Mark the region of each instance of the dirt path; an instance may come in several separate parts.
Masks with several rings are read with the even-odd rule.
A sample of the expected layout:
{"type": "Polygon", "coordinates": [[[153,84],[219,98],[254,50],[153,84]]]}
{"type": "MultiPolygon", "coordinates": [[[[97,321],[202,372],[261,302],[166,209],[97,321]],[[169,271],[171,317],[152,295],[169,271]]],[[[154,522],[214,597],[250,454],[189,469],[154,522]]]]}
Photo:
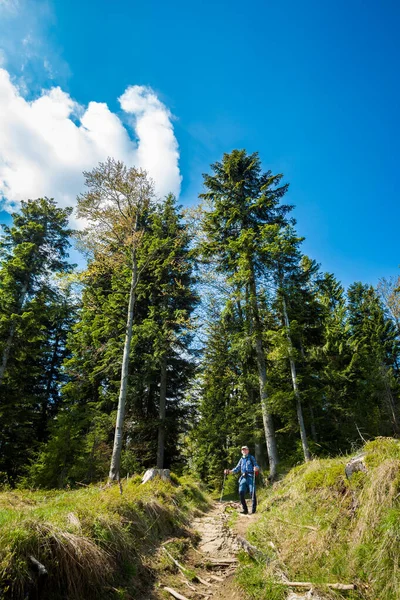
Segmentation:
{"type": "Polygon", "coordinates": [[[236,537],[238,534],[244,536],[250,524],[254,523],[258,515],[239,516],[233,527],[229,527],[228,522],[232,517],[232,510],[239,510],[239,503],[215,503],[212,509],[192,522],[192,527],[198,534],[200,539],[197,548],[190,551],[185,559],[184,567],[195,571],[199,578],[197,582],[190,582],[182,575],[179,579],[179,587],[172,588],[188,599],[223,600],[243,600],[243,594],[234,584],[234,573],[237,567],[237,561],[236,556],[241,547],[236,537]]]}
{"type": "MultiPolygon", "coordinates": [[[[259,515],[239,515],[233,519],[234,514],[241,508],[239,503],[231,502],[215,503],[211,509],[206,513],[193,520],[192,527],[197,533],[199,537],[199,542],[196,548],[191,548],[185,556],[184,563],[178,566],[179,575],[175,575],[169,584],[167,580],[159,586],[163,591],[162,598],[175,598],[186,600],[243,600],[243,592],[235,585],[235,573],[238,563],[236,557],[238,552],[242,547],[237,538],[245,538],[248,527],[257,521],[259,515]],[[166,590],[169,589],[178,593],[177,597],[166,590]],[[198,577],[190,579],[190,571],[198,577]]],[[[302,594],[293,593],[288,590],[287,600],[323,600],[322,596],[312,591],[302,594]]]]}

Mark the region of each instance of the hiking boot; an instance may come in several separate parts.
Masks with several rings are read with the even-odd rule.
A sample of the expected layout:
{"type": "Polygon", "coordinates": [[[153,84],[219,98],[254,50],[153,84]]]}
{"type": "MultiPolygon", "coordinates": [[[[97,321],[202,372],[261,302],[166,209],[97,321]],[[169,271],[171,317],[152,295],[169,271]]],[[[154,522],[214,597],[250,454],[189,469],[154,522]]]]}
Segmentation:
{"type": "Polygon", "coordinates": [[[241,510],[239,514],[248,515],[248,513],[249,515],[248,510],[241,510]]]}

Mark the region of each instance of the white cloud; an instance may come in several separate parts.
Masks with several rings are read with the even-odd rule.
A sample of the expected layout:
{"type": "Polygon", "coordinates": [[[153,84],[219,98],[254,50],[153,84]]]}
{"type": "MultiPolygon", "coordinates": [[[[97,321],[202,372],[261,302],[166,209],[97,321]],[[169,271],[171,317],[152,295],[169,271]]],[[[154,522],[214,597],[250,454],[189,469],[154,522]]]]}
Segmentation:
{"type": "Polygon", "coordinates": [[[119,116],[109,110],[107,104],[93,101],[86,107],[81,106],[59,87],[43,90],[40,96],[31,102],[26,100],[5,69],[0,69],[0,197],[3,196],[3,208],[9,209],[23,199],[45,196],[53,197],[62,205],[75,205],[77,194],[83,190],[83,180],[82,171],[91,169],[109,156],[122,160],[129,166],[134,165],[146,169],[155,182],[157,193],[162,196],[169,192],[179,195],[181,179],[178,163],[179,157],[178,145],[174,133],[171,113],[150,88],[139,86],[129,87],[119,99],[122,110],[128,117],[131,133],[125,128],[119,116]]]}

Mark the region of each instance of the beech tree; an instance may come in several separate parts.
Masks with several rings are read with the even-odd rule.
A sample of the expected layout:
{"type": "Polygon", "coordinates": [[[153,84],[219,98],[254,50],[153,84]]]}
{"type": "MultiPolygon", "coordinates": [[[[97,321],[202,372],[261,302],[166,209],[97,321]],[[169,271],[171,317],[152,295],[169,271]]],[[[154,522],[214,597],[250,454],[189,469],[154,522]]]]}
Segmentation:
{"type": "Polygon", "coordinates": [[[89,172],[84,172],[87,191],[79,196],[77,214],[87,221],[87,225],[80,237],[83,244],[92,254],[98,264],[112,264],[116,268],[122,265],[127,257],[130,263],[131,277],[124,346],[122,359],[120,387],[113,450],[109,474],[109,481],[119,480],[119,476],[128,381],[129,361],[136,296],[136,290],[141,274],[138,264],[138,250],[142,242],[146,228],[149,210],[155,201],[153,184],[149,179],[145,171],[133,167],[128,168],[121,162],[110,158],[104,163],[100,163],[98,167],[89,172]]]}

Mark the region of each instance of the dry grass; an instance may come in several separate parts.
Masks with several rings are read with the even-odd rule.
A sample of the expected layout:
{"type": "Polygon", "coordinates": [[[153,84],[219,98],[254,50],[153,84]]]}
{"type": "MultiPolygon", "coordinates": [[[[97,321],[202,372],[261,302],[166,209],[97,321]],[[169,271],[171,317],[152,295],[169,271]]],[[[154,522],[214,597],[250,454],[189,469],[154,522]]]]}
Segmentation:
{"type": "MultiPolygon", "coordinates": [[[[290,580],[309,581],[321,584],[328,582],[357,583],[359,589],[342,597],[373,600],[400,600],[400,442],[392,439],[380,438],[365,445],[367,473],[357,472],[348,482],[343,469],[350,457],[313,461],[295,468],[283,480],[267,490],[265,498],[261,505],[262,517],[248,534],[249,540],[262,550],[271,560],[269,568],[262,567],[263,578],[270,588],[272,579],[278,582],[277,572],[284,572],[290,580]]],[[[271,598],[280,598],[279,585],[275,594],[271,591],[271,598]]],[[[330,595],[336,598],[343,596],[336,592],[330,595]]],[[[260,565],[254,565],[259,577],[260,565]]],[[[252,579],[247,567],[247,579],[252,579]]]]}
{"type": "Polygon", "coordinates": [[[45,566],[49,574],[45,589],[39,597],[54,600],[63,598],[85,600],[105,598],[130,598],[143,596],[144,581],[151,582],[151,576],[146,565],[149,556],[155,552],[163,539],[176,533],[189,535],[186,526],[192,510],[199,506],[205,507],[207,500],[196,483],[184,479],[177,485],[156,480],[145,485],[130,481],[124,485],[124,492],[121,496],[117,487],[102,490],[94,486],[82,490],[62,492],[58,491],[42,492],[17,491],[0,493],[0,597],[20,600],[32,594],[37,584],[37,578],[31,571],[29,556],[33,556],[45,566]]]}

